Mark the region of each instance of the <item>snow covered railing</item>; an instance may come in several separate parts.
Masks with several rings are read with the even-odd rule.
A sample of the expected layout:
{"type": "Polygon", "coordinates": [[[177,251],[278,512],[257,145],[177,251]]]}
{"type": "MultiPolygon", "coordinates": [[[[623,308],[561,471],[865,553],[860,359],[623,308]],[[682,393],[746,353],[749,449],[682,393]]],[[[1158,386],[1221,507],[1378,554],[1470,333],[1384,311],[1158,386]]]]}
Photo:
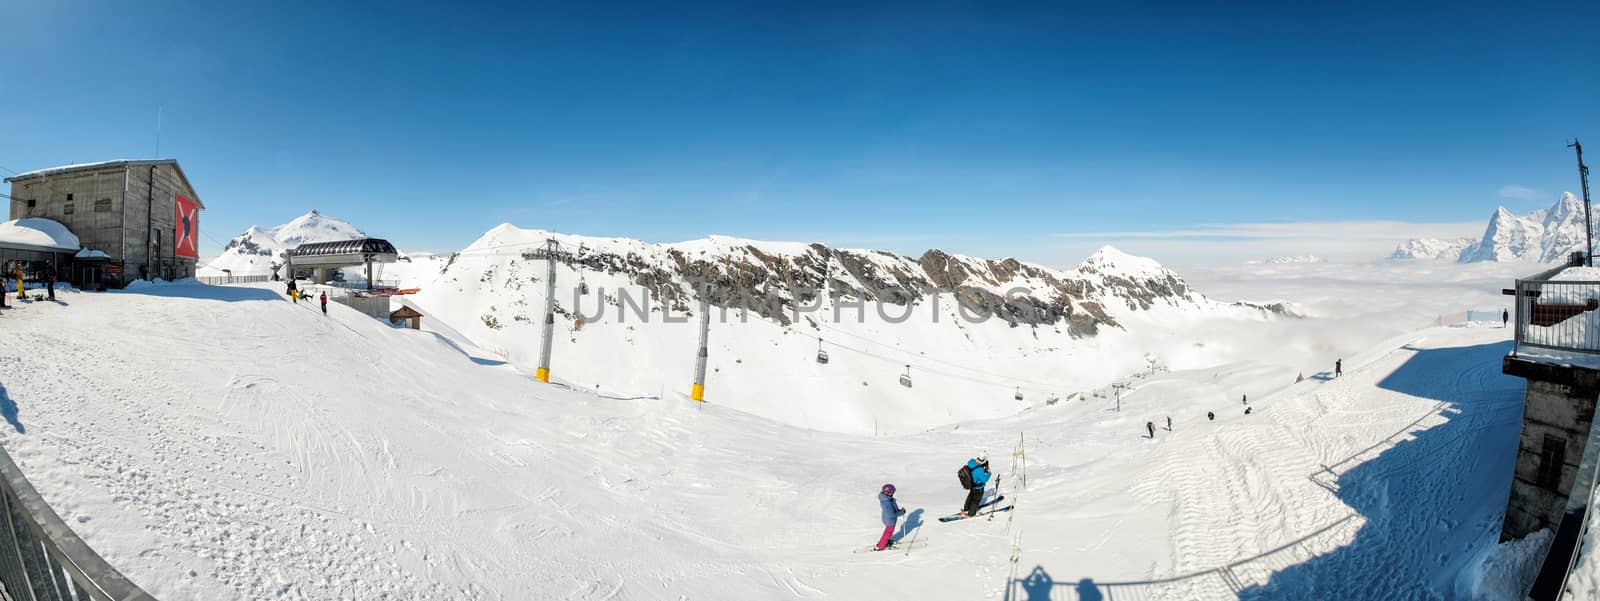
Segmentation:
{"type": "Polygon", "coordinates": [[[1517,304],[1515,342],[1518,352],[1525,347],[1600,354],[1600,281],[1548,280],[1517,280],[1515,294],[1517,304]]]}
{"type": "Polygon", "coordinates": [[[0,598],[16,601],[130,601],[153,598],[111,566],[74,533],[46,503],[8,455],[0,449],[0,509],[4,514],[4,522],[0,524],[0,598]]]}

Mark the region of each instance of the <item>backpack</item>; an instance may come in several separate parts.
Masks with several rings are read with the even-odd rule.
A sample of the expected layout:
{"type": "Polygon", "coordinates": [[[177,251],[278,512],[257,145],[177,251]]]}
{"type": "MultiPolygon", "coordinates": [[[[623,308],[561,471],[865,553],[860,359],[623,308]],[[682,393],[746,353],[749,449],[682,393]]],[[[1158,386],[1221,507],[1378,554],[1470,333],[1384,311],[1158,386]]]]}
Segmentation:
{"type": "Polygon", "coordinates": [[[958,471],[958,477],[963,487],[969,490],[973,489],[974,485],[972,478],[971,468],[964,465],[958,471]]]}

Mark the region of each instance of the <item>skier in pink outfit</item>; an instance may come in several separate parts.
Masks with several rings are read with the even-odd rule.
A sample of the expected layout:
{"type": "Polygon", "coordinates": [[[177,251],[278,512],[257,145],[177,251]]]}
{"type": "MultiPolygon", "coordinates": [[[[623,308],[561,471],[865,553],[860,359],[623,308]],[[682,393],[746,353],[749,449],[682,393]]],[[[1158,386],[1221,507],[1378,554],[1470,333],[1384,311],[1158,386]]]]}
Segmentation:
{"type": "Polygon", "coordinates": [[[881,536],[875,548],[880,551],[888,547],[895,530],[898,518],[906,512],[893,497],[896,489],[893,484],[885,484],[881,489],[878,498],[882,512],[882,520],[885,527],[881,536]]]}

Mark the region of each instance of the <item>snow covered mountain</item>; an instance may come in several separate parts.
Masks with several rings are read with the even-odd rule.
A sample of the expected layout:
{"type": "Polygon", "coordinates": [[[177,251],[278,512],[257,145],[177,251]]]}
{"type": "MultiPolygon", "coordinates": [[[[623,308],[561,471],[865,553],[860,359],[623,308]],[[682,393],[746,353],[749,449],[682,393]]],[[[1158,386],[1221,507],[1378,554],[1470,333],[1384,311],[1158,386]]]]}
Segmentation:
{"type": "Polygon", "coordinates": [[[1564,261],[1572,252],[1586,251],[1584,208],[1581,199],[1570,193],[1564,193],[1553,206],[1518,216],[1499,206],[1490,219],[1481,239],[1442,240],[1430,238],[1414,239],[1401,243],[1391,255],[1390,259],[1429,259],[1454,260],[1462,263],[1524,261],[1547,263],[1564,261]]]}
{"type": "Polygon", "coordinates": [[[394,264],[385,272],[421,292],[405,298],[430,319],[529,372],[538,364],[547,265],[535,252],[554,239],[564,254],[557,263],[556,324],[552,372],[573,387],[636,395],[683,389],[693,374],[700,298],[708,299],[712,314],[709,389],[720,403],[801,427],[844,432],[913,431],[961,419],[1005,416],[1020,410],[1017,395],[1036,401],[1097,386],[1151,366],[1150,345],[1127,339],[1135,328],[1146,335],[1201,317],[1258,321],[1294,314],[1287,306],[1213,302],[1157,262],[1104,246],[1075,268],[1058,269],[1011,259],[987,260],[928,250],[916,258],[878,250],[840,249],[817,244],[757,241],[719,236],[673,244],[652,244],[630,239],[581,237],[505,225],[496,227],[462,252],[394,264]]]}
{"type": "Polygon", "coordinates": [[[198,271],[199,276],[220,276],[230,272],[235,276],[254,275],[268,275],[282,263],[284,252],[301,244],[362,238],[367,235],[346,221],[312,210],[286,223],[270,228],[251,227],[228,243],[222,254],[198,271]]]}

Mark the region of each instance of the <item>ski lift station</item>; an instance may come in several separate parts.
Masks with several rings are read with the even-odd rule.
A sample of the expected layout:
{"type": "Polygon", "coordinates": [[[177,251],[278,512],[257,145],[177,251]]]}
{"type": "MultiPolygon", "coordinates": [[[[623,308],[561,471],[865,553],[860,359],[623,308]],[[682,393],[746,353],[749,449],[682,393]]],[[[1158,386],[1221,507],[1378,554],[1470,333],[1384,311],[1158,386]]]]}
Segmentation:
{"type": "Polygon", "coordinates": [[[394,246],[386,240],[374,237],[348,240],[302,244],[287,252],[287,273],[293,274],[300,269],[308,269],[314,282],[320,284],[332,282],[340,268],[363,266],[367,289],[372,289],[377,276],[381,276],[382,264],[397,262],[398,254],[394,246]]]}

